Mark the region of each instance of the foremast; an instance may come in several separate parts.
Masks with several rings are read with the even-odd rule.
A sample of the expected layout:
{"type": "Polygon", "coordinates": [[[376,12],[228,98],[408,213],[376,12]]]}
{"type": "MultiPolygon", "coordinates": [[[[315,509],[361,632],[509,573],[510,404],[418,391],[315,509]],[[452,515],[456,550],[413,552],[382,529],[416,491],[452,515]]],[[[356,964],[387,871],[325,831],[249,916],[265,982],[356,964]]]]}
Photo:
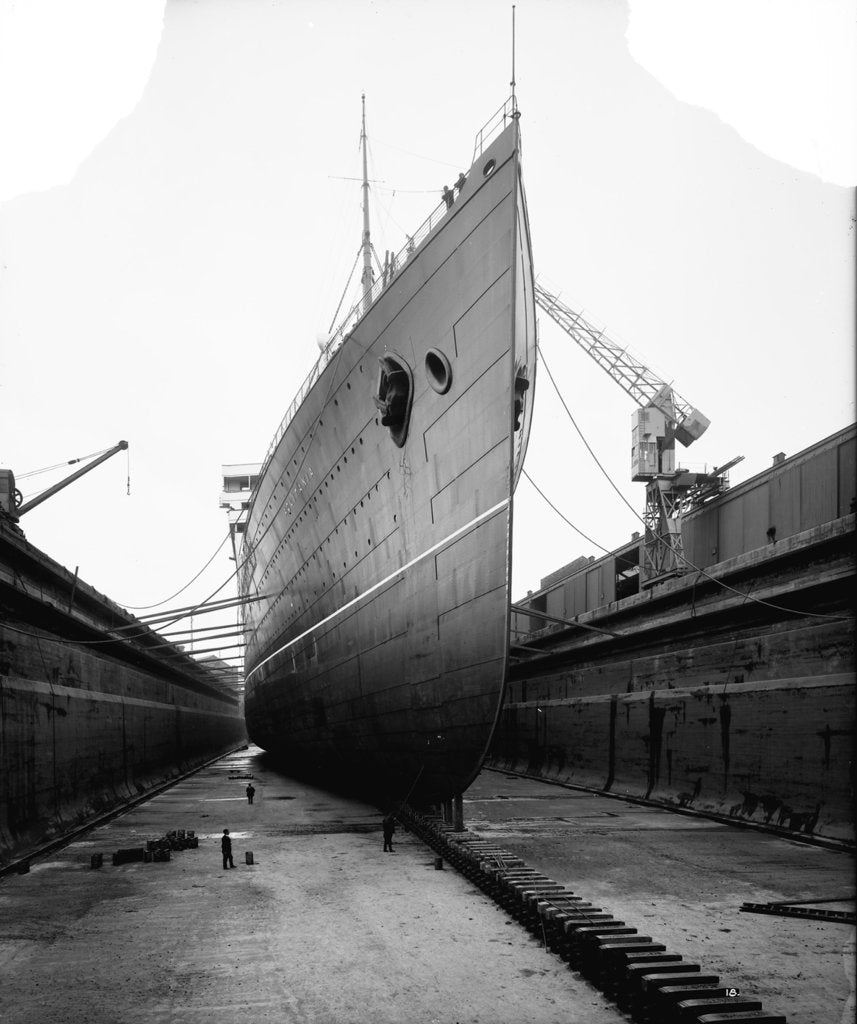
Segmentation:
{"type": "Polygon", "coordinates": [[[371,250],[369,208],[369,192],[365,106],[365,93],[361,95],[362,103],[362,120],[361,141],[363,180],[362,184],[363,196],[363,232],[362,245],[363,267],[362,278],[364,313],[368,310],[372,300],[373,273],[371,263],[371,250]]]}

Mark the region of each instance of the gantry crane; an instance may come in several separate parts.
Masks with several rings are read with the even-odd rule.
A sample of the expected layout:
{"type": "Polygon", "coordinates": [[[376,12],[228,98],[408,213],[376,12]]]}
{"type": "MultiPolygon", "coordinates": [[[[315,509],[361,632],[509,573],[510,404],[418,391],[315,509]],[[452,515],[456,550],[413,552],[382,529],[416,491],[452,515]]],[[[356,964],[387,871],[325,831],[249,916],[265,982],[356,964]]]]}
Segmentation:
{"type": "Polygon", "coordinates": [[[632,416],[632,480],[646,482],[645,535],[641,563],[641,586],[650,586],[668,577],[683,574],[687,565],[682,549],[681,515],[723,490],[726,485],[726,473],[741,457],[708,473],[693,473],[676,468],[675,440],[688,447],[704,433],[711,421],[625,348],[617,344],[537,281],[534,295],[539,306],[640,405],[632,416]]]}

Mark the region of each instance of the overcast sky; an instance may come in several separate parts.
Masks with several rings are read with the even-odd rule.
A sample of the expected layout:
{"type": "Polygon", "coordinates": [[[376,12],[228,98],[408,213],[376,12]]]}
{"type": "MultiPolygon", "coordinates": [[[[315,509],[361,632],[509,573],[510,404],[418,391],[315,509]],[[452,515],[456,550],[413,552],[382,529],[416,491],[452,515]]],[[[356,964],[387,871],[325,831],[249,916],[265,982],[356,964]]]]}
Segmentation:
{"type": "MultiPolygon", "coordinates": [[[[280,418],[317,355],[316,337],[328,329],[359,245],[359,138],[360,93],[367,92],[375,249],[398,248],[472,156],[473,135],[506,98],[510,76],[510,4],[496,0],[316,0],[76,0],[0,1],[0,463],[20,475],[129,440],[130,496],[125,455],[118,456],[22,519],[29,540],[124,606],[150,605],[171,595],[197,572],[226,534],[226,519],[217,506],[222,462],[261,461],[280,418]]],[[[857,30],[851,2],[520,0],[517,6],[517,78],[535,267],[565,298],[643,356],[713,421],[708,433],[681,460],[694,468],[747,456],[732,482],[766,469],[775,452],[795,453],[853,421],[857,30]]],[[[641,523],[611,490],[577,437],[542,373],[526,470],[573,523],[607,548],[621,545],[641,523]]],[[[642,513],[643,487],[629,482],[631,400],[549,321],[541,322],[541,350],[582,430],[628,501],[642,513]]],[[[522,480],[515,498],[514,591],[519,597],[560,564],[599,550],[577,537],[522,480]]],[[[178,603],[201,599],[225,582],[232,568],[224,553],[178,603]]],[[[59,478],[47,474],[19,480],[26,495],[59,478]]]]}

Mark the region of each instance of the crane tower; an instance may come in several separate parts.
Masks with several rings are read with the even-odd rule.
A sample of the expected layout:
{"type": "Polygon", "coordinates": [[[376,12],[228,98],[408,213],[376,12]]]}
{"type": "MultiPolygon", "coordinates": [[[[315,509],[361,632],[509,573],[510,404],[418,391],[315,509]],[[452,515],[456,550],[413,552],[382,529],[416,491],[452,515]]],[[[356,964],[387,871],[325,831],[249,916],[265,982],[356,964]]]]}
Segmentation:
{"type": "Polygon", "coordinates": [[[708,473],[692,473],[676,467],[675,441],[687,448],[705,432],[710,421],[627,349],[617,344],[537,282],[535,286],[536,303],[632,397],[639,407],[632,416],[632,480],[646,482],[645,535],[641,567],[641,586],[650,586],[668,577],[683,574],[687,565],[682,549],[681,516],[723,490],[728,484],[725,472],[741,458],[708,473]]]}

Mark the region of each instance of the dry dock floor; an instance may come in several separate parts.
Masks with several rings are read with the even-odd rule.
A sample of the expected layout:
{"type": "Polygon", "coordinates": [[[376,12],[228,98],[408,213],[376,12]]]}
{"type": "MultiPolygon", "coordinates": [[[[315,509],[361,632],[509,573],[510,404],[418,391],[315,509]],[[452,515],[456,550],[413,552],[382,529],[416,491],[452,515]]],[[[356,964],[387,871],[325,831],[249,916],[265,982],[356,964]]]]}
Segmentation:
{"type": "Polygon", "coordinates": [[[840,899],[815,904],[820,910],[854,910],[855,866],[853,855],[770,834],[492,771],[483,771],[464,799],[467,829],[489,838],[536,869],[658,941],[750,996],[759,996],[766,1011],[785,1014],[790,1024],[851,1024],[855,1018],[855,927],[836,922],[741,912],[743,902],[758,903],[840,899]]]}
{"type": "MultiPolygon", "coordinates": [[[[627,1018],[452,869],[435,870],[433,851],[399,827],[392,854],[383,852],[379,812],[374,807],[299,783],[264,765],[255,747],[226,757],[47,857],[33,860],[30,872],[0,880],[0,1018],[5,1024],[154,1022],[224,1024],[264,1021],[448,1024],[614,1024],[627,1018]],[[200,849],[174,852],[169,863],[111,865],[110,854],[176,828],[195,829],[200,849]],[[232,830],[235,871],[221,867],[220,836],[225,826],[232,830]],[[244,792],[246,774],[253,775],[256,802],[249,807],[244,792]],[[104,852],[103,868],[90,869],[90,854],[104,852]]],[[[841,924],[739,913],[741,902],[843,895],[853,892],[853,860],[847,855],[485,771],[464,798],[466,823],[539,869],[763,999],[766,1009],[783,1011],[794,1024],[835,1024],[853,1018],[853,929],[841,924]]]]}

